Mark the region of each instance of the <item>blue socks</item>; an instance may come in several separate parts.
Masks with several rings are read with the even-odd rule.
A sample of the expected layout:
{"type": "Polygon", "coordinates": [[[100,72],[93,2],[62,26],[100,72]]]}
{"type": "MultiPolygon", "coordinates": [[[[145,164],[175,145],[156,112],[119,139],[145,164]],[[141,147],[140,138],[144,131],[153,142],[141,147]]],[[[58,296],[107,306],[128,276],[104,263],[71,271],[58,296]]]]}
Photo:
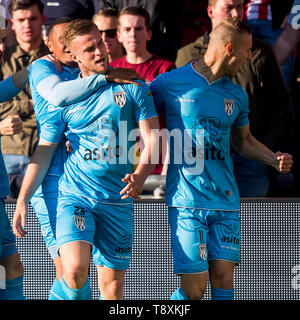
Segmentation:
{"type": "MultiPolygon", "coordinates": [[[[217,288],[211,288],[211,300],[234,300],[234,290],[229,290],[217,288]]],[[[190,300],[181,288],[178,288],[172,295],[170,298],[170,300],[190,300]]]]}
{"type": "Polygon", "coordinates": [[[92,294],[90,284],[89,277],[88,277],[86,282],[81,289],[73,289],[69,287],[68,286],[65,282],[64,279],[64,277],[62,277],[61,286],[65,296],[66,296],[66,300],[92,300],[92,294]]]}
{"type": "Polygon", "coordinates": [[[170,300],[190,300],[181,288],[179,288],[171,295],[170,300]]]}
{"type": "Polygon", "coordinates": [[[50,292],[48,300],[66,300],[67,298],[62,288],[62,284],[61,281],[60,281],[55,278],[55,279],[52,286],[50,290],[50,292]]]}
{"type": "Polygon", "coordinates": [[[217,288],[211,288],[211,300],[234,300],[234,290],[229,290],[217,288]]]}
{"type": "Polygon", "coordinates": [[[0,300],[26,300],[26,299],[23,293],[23,276],[21,276],[11,280],[6,280],[6,289],[2,290],[1,288],[0,290],[0,300]]]}

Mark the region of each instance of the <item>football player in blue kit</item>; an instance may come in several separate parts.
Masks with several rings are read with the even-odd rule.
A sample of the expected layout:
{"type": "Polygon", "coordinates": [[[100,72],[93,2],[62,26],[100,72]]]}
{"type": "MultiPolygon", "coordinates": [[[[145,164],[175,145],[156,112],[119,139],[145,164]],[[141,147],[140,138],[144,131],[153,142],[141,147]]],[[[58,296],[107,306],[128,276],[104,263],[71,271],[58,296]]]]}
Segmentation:
{"type": "MultiPolygon", "coordinates": [[[[30,84],[34,105],[38,128],[38,135],[40,135],[41,127],[47,122],[48,112],[50,108],[61,107],[69,103],[74,103],[84,98],[102,86],[107,85],[108,81],[116,81],[122,83],[131,83],[140,84],[130,79],[137,79],[138,75],[131,70],[118,68],[114,69],[110,69],[104,74],[96,74],[82,79],[77,77],[80,71],[77,65],[72,59],[69,52],[64,44],[61,40],[62,33],[66,25],[74,19],[66,17],[55,20],[49,29],[48,46],[54,57],[47,57],[39,60],[34,63],[30,74],[30,84]],[[62,71],[56,67],[59,61],[62,65],[62,71]],[[58,59],[55,64],[52,63],[53,59],[58,59]]],[[[56,215],[58,192],[58,183],[63,170],[64,162],[68,158],[64,139],[59,145],[46,176],[37,190],[29,168],[25,179],[27,182],[22,185],[18,199],[13,221],[13,229],[15,234],[20,237],[24,237],[25,233],[20,233],[15,226],[17,225],[26,209],[29,199],[38,218],[46,246],[53,260],[56,271],[56,277],[50,291],[49,300],[63,299],[63,294],[61,290],[61,280],[63,271],[59,255],[57,254],[55,228],[56,226],[56,215]]],[[[39,145],[32,158],[31,162],[35,163],[41,160],[40,154],[41,148],[39,145]]],[[[25,219],[22,223],[24,227],[26,223],[25,219]]]]}
{"type": "MultiPolygon", "coordinates": [[[[5,286],[0,288],[0,300],[24,300],[25,298],[23,291],[23,266],[19,255],[17,251],[16,240],[12,232],[9,220],[5,210],[5,197],[10,193],[9,182],[1,150],[0,153],[0,177],[1,181],[0,190],[0,252],[1,280],[5,286]]],[[[20,92],[28,81],[28,77],[29,73],[27,69],[23,69],[4,80],[0,82],[0,103],[11,99],[20,92]]],[[[21,118],[17,115],[12,115],[0,121],[0,136],[18,134],[22,132],[23,126],[21,118]]],[[[3,55],[5,49],[6,29],[0,29],[0,64],[2,63],[3,55]]]]}
{"type": "Polygon", "coordinates": [[[289,172],[293,161],[291,155],[278,152],[275,154],[254,138],[249,131],[248,112],[248,96],[244,90],[229,79],[236,74],[242,64],[251,59],[252,36],[250,28],[243,23],[228,17],[216,27],[210,35],[210,42],[206,54],[198,60],[178,69],[158,77],[150,86],[157,109],[165,114],[167,131],[179,129],[183,138],[187,132],[192,140],[191,148],[185,144],[185,140],[179,141],[184,144],[182,148],[176,148],[174,141],[170,139],[170,157],[166,185],[166,197],[171,235],[174,273],[180,275],[182,285],[171,295],[171,300],[202,299],[206,289],[208,277],[211,285],[211,296],[213,300],[234,300],[233,278],[235,265],[240,263],[240,201],[238,189],[233,174],[233,166],[230,156],[230,140],[235,149],[247,158],[260,161],[275,168],[281,172],[289,172]],[[183,162],[173,161],[180,158],[176,150],[180,150],[183,162]]]}
{"type": "MultiPolygon", "coordinates": [[[[31,173],[38,185],[47,171],[53,154],[65,134],[72,148],[64,167],[64,172],[59,182],[59,195],[57,213],[56,238],[63,267],[62,288],[67,299],[91,299],[91,291],[88,275],[91,248],[100,249],[94,257],[95,264],[100,267],[99,287],[103,299],[123,299],[123,287],[125,271],[129,266],[132,247],[133,217],[133,208],[132,199],[139,195],[146,177],[151,173],[155,165],[150,163],[152,152],[156,147],[156,138],[151,129],[158,128],[158,119],[151,94],[147,86],[143,83],[139,86],[128,84],[107,83],[107,85],[101,88],[81,101],[61,108],[48,107],[47,121],[41,128],[39,145],[41,150],[39,163],[32,163],[31,173]],[[133,150],[136,136],[128,141],[128,134],[139,128],[145,144],[140,163],[132,174],[133,165],[127,158],[128,150],[133,150]]],[[[70,48],[72,57],[80,68],[82,79],[107,72],[108,66],[107,54],[97,26],[93,22],[86,20],[75,20],[65,27],[62,40],[70,48]]],[[[15,226],[20,233],[24,232],[19,220],[15,226]]]]}

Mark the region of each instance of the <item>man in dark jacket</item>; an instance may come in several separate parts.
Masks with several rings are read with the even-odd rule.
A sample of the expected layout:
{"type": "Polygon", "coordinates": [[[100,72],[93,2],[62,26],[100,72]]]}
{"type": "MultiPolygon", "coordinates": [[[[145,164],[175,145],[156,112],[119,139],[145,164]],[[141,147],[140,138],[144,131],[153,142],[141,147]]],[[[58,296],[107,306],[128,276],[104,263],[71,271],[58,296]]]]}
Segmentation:
{"type": "MultiPolygon", "coordinates": [[[[252,57],[251,61],[242,66],[240,70],[232,80],[243,87],[248,92],[250,109],[249,118],[251,131],[254,137],[260,141],[272,150],[276,150],[280,142],[285,129],[289,115],[290,97],[283,81],[280,68],[278,64],[271,45],[265,41],[253,37],[252,57]]],[[[235,175],[239,188],[241,197],[266,197],[269,185],[268,170],[266,166],[254,161],[250,161],[233,152],[234,169],[235,175]]],[[[244,11],[243,4],[243,0],[209,0],[207,12],[212,24],[212,29],[226,17],[234,17],[242,20],[244,11]]],[[[182,48],[178,51],[176,63],[177,67],[183,66],[192,60],[200,57],[205,53],[209,42],[209,35],[207,34],[192,43],[182,48]]]]}

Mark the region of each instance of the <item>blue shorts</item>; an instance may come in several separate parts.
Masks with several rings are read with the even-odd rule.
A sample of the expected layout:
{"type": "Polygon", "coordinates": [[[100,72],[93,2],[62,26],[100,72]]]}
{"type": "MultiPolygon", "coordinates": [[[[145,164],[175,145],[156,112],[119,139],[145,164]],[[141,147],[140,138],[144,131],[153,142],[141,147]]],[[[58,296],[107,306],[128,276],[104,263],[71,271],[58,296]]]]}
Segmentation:
{"type": "Polygon", "coordinates": [[[6,214],[5,207],[4,199],[2,196],[0,199],[0,259],[3,259],[16,253],[17,253],[16,240],[11,228],[7,213],[6,214]]]}
{"type": "Polygon", "coordinates": [[[240,246],[241,240],[239,211],[222,211],[175,207],[169,207],[168,211],[171,234],[171,245],[173,256],[173,266],[175,274],[186,274],[199,273],[207,271],[209,267],[208,262],[212,260],[224,260],[236,263],[240,263],[240,246]]]}
{"type": "Polygon", "coordinates": [[[47,176],[42,184],[35,193],[31,200],[31,204],[40,224],[42,234],[47,248],[50,254],[52,259],[58,258],[57,250],[56,233],[55,235],[56,227],[57,204],[58,200],[58,182],[60,178],[59,176],[47,176]]]}
{"type": "Polygon", "coordinates": [[[75,195],[68,195],[60,193],[58,203],[57,227],[56,230],[58,248],[67,243],[74,241],[85,241],[91,243],[93,250],[93,257],[95,265],[102,265],[115,270],[125,270],[129,268],[132,250],[133,238],[133,205],[122,205],[106,204],[87,198],[75,195]]]}

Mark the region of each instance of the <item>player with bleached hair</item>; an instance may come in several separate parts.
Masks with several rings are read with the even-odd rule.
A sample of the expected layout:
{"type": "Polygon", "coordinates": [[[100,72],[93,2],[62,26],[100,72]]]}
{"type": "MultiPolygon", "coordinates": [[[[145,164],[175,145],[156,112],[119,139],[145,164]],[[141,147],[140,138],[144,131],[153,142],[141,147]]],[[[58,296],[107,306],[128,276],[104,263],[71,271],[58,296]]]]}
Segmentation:
{"type": "Polygon", "coordinates": [[[202,159],[203,170],[197,174],[192,174],[192,165],[187,162],[187,150],[182,147],[182,159],[186,159],[181,165],[173,162],[176,148],[170,141],[170,163],[168,169],[166,185],[166,202],[168,206],[174,267],[174,272],[181,277],[181,287],[175,291],[170,298],[174,300],[201,299],[205,293],[208,277],[211,285],[212,300],[234,300],[233,278],[235,265],[240,262],[240,246],[241,242],[240,223],[240,201],[238,188],[234,177],[232,160],[230,156],[230,141],[237,151],[247,158],[260,161],[275,168],[280,172],[287,172],[292,168],[292,155],[272,152],[252,136],[249,128],[248,111],[248,96],[241,86],[233,83],[231,79],[238,71],[241,66],[252,58],[252,37],[250,27],[234,18],[226,18],[215,27],[210,35],[210,41],[205,55],[183,67],[159,76],[150,86],[158,111],[165,113],[167,130],[171,131],[176,128],[182,130],[190,130],[190,135],[193,142],[193,157],[202,159]],[[197,140],[197,129],[202,132],[203,140],[197,140]]]}

